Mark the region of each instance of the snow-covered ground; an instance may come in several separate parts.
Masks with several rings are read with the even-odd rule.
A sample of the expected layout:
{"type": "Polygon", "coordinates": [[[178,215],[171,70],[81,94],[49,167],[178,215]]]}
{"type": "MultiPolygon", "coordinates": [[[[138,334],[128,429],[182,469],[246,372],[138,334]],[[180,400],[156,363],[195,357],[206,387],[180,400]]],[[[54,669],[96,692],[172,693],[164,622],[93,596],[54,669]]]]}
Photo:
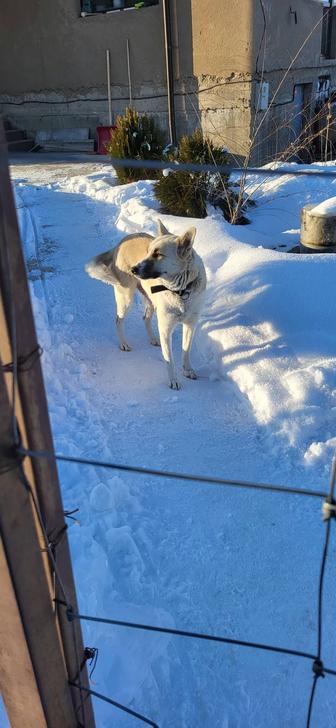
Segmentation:
{"type": "MultiPolygon", "coordinates": [[[[328,180],[284,177],[268,180],[250,179],[258,206],[249,211],[251,225],[232,227],[213,209],[206,220],[191,220],[159,215],[171,232],[180,232],[193,223],[197,228],[196,248],[205,261],[208,278],[207,302],[194,343],[193,362],[201,377],[196,382],[184,380],[181,392],[169,391],[160,351],[148,346],[138,301],[125,326],[134,351],[125,354],[117,349],[113,289],[87,277],[83,265],[92,256],[117,244],[125,233],[140,231],[154,233],[159,212],[150,181],[118,187],[110,165],[41,165],[14,165],[12,171],[40,342],[44,349],[43,364],[56,450],[61,453],[155,467],[326,490],[336,438],[336,296],[336,255],[303,256],[285,252],[299,244],[300,207],[307,203],[317,204],[335,196],[336,184],[328,180]]],[[[59,467],[65,508],[79,508],[80,525],[72,524],[69,533],[81,612],[219,634],[315,652],[318,578],[324,532],[318,500],[189,484],[72,465],[59,467]]],[[[222,645],[82,623],[86,644],[100,648],[93,688],[135,709],[165,728],[300,728],[305,725],[312,674],[309,661],[222,645]]],[[[334,569],[335,545],[333,538],[326,583],[324,660],[336,667],[334,569]]],[[[312,727],[329,728],[335,725],[336,698],[333,677],[319,680],[312,727]]],[[[95,701],[97,728],[129,728],[138,722],[101,702],[95,701]]]]}

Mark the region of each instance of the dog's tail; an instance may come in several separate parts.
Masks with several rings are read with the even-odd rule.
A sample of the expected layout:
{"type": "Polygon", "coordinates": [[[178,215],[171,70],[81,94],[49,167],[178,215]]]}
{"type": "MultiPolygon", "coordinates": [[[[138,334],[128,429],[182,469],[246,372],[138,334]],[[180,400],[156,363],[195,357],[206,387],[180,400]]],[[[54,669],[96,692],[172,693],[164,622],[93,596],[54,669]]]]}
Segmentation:
{"type": "Polygon", "coordinates": [[[89,276],[96,279],[100,280],[108,284],[113,285],[119,282],[116,275],[114,271],[113,259],[111,251],[106,251],[108,252],[100,254],[92,259],[86,264],[85,269],[89,276]]]}

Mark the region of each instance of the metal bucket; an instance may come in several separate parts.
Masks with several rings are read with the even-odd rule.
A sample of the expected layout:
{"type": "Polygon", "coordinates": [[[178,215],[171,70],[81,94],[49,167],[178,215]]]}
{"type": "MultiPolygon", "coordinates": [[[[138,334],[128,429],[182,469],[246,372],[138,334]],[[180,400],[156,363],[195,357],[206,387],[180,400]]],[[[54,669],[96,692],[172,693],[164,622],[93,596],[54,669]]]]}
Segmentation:
{"type": "Polygon", "coordinates": [[[301,226],[300,249],[300,253],[336,253],[336,215],[315,215],[312,211],[317,205],[310,204],[301,209],[301,226]]]}

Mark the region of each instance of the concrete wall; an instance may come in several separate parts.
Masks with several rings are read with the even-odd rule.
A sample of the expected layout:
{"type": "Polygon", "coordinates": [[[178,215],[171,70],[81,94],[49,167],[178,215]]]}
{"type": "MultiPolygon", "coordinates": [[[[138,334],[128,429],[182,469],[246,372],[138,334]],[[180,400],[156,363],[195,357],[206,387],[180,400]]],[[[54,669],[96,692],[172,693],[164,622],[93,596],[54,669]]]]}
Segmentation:
{"type": "Polygon", "coordinates": [[[253,50],[252,26],[253,0],[192,0],[193,73],[197,83],[199,114],[203,130],[218,143],[223,145],[238,157],[244,157],[248,149],[251,119],[251,97],[253,50]]]}
{"type": "Polygon", "coordinates": [[[58,89],[71,97],[77,89],[93,87],[104,88],[106,82],[104,50],[110,49],[113,81],[118,85],[127,84],[126,39],[130,38],[133,48],[133,75],[135,83],[150,81],[159,82],[165,81],[164,66],[161,6],[154,6],[138,11],[132,10],[92,16],[80,17],[80,0],[29,0],[13,0],[2,8],[2,27],[7,30],[2,36],[1,53],[2,91],[8,79],[11,93],[17,94],[58,89]],[[159,41],[154,43],[150,42],[153,37],[159,41]]]}
{"type": "MultiPolygon", "coordinates": [[[[318,23],[322,16],[322,5],[316,0],[263,0],[266,19],[264,70],[268,72],[276,70],[286,70],[296,56],[293,67],[298,68],[314,67],[320,65],[321,31],[322,25],[318,23]],[[289,11],[293,9],[296,13],[297,23],[295,23],[295,15],[289,11]],[[315,30],[311,33],[313,26],[317,26],[315,30]]],[[[264,29],[264,20],[260,0],[253,0],[253,32],[254,42],[253,51],[254,61],[253,66],[256,71],[256,66],[258,51],[260,51],[257,70],[261,71],[264,45],[260,50],[260,45],[264,29]]]]}
{"type": "Polygon", "coordinates": [[[161,4],[137,11],[133,10],[80,17],[80,0],[32,0],[28,3],[24,0],[12,0],[2,8],[1,24],[3,29],[0,50],[1,79],[0,96],[4,112],[17,122],[24,121],[28,127],[44,128],[79,125],[95,127],[99,122],[107,123],[107,99],[105,50],[109,48],[111,56],[111,79],[113,87],[113,114],[123,112],[128,99],[126,40],[130,41],[132,83],[134,96],[142,98],[141,108],[162,114],[166,113],[165,84],[165,70],[162,13],[161,4]],[[5,101],[13,103],[4,105],[5,101]]]}
{"type": "MultiPolygon", "coordinates": [[[[272,159],[287,149],[294,152],[293,143],[299,131],[301,121],[307,125],[315,114],[318,99],[317,92],[319,76],[329,76],[331,89],[336,88],[336,61],[324,59],[321,55],[322,11],[323,5],[315,0],[270,0],[264,3],[266,18],[266,43],[262,42],[264,27],[264,20],[259,0],[254,0],[254,10],[253,21],[255,82],[253,86],[252,105],[253,120],[251,133],[253,137],[253,130],[260,129],[253,143],[253,162],[258,164],[272,159]],[[258,111],[259,89],[257,82],[261,77],[269,86],[269,101],[272,107],[267,111],[258,111]],[[303,115],[301,120],[299,96],[303,92],[303,115]],[[290,12],[291,8],[296,11],[296,24],[294,14],[290,12]]],[[[302,158],[309,161],[309,154],[302,150],[302,158]]]]}
{"type": "MultiPolygon", "coordinates": [[[[0,102],[3,113],[15,124],[30,130],[81,126],[89,126],[93,132],[98,123],[107,123],[105,50],[109,48],[111,55],[112,106],[114,116],[123,112],[128,101],[126,38],[130,40],[132,80],[134,104],[138,110],[152,113],[164,128],[167,124],[166,73],[164,54],[162,3],[139,11],[126,11],[80,18],[80,0],[25,0],[11,0],[2,10],[3,41],[0,47],[0,64],[1,70],[0,102]]],[[[191,131],[200,124],[210,134],[237,152],[244,153],[250,124],[251,51],[251,0],[171,0],[177,126],[179,134],[191,131]],[[237,12],[242,22],[237,25],[237,12]]]]}
{"type": "MultiPolygon", "coordinates": [[[[325,60],[320,56],[322,6],[315,0],[263,0],[266,16],[266,29],[260,0],[171,0],[176,113],[178,134],[182,134],[200,126],[219,143],[225,146],[240,160],[248,153],[253,132],[261,124],[254,146],[253,161],[261,163],[289,144],[295,133],[298,109],[295,87],[304,85],[305,103],[311,111],[314,107],[318,77],[324,74],[331,76],[331,87],[336,88],[336,61],[325,60]],[[268,82],[270,100],[274,97],[270,112],[258,111],[258,79],[268,82]],[[297,24],[291,10],[297,13],[297,24]],[[315,24],[316,28],[305,43],[315,24]]],[[[1,9],[2,41],[0,47],[0,108],[16,126],[30,130],[89,126],[93,135],[97,124],[108,123],[105,51],[110,49],[113,117],[124,111],[128,101],[126,39],[130,41],[133,102],[137,109],[154,115],[163,128],[167,128],[167,104],[163,30],[162,3],[139,11],[132,10],[80,18],[80,0],[11,0],[1,9]]]]}
{"type": "Polygon", "coordinates": [[[251,29],[253,5],[253,0],[192,0],[192,21],[194,72],[195,76],[204,75],[215,75],[219,77],[229,76],[232,72],[239,73],[249,73],[252,69],[252,60],[253,46],[251,29]]]}

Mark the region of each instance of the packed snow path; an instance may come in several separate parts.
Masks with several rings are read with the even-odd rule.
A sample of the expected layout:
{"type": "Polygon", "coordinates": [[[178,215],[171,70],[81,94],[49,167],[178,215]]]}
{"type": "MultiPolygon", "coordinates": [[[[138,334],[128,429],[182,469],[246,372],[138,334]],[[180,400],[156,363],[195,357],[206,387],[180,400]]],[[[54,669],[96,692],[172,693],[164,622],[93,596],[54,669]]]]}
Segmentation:
{"type": "MultiPolygon", "coordinates": [[[[177,233],[194,223],[198,229],[197,248],[205,260],[209,281],[207,304],[193,348],[193,364],[200,374],[198,382],[184,380],[181,392],[169,391],[160,351],[148,346],[139,300],[125,323],[132,353],[118,351],[114,323],[113,289],[88,278],[83,267],[90,257],[115,245],[126,232],[154,232],[158,210],[148,181],[118,188],[109,165],[68,166],[42,165],[12,168],[38,329],[56,450],[61,453],[174,470],[326,489],[335,436],[335,256],[301,257],[257,248],[273,235],[279,245],[287,234],[297,243],[297,222],[285,228],[288,221],[266,197],[290,197],[287,214],[294,217],[289,180],[262,189],[251,227],[230,229],[216,213],[202,222],[163,217],[168,228],[177,233]]],[[[196,485],[64,464],[60,471],[65,508],[79,507],[80,526],[72,525],[70,535],[80,608],[85,613],[206,632],[315,652],[318,577],[324,531],[317,500],[196,485]]],[[[305,725],[312,675],[310,662],[265,653],[84,623],[85,644],[100,648],[93,688],[143,713],[164,728],[298,728],[305,725]]],[[[325,605],[325,662],[336,667],[333,538],[325,605]]],[[[327,728],[333,725],[336,703],[333,679],[319,680],[313,726],[327,728]]],[[[95,700],[97,728],[129,728],[138,722],[95,700]]],[[[332,196],[332,183],[322,183],[316,202],[332,196]]],[[[293,194],[306,200],[310,193],[301,179],[293,194]]],[[[181,351],[177,335],[176,357],[181,351]]]]}

